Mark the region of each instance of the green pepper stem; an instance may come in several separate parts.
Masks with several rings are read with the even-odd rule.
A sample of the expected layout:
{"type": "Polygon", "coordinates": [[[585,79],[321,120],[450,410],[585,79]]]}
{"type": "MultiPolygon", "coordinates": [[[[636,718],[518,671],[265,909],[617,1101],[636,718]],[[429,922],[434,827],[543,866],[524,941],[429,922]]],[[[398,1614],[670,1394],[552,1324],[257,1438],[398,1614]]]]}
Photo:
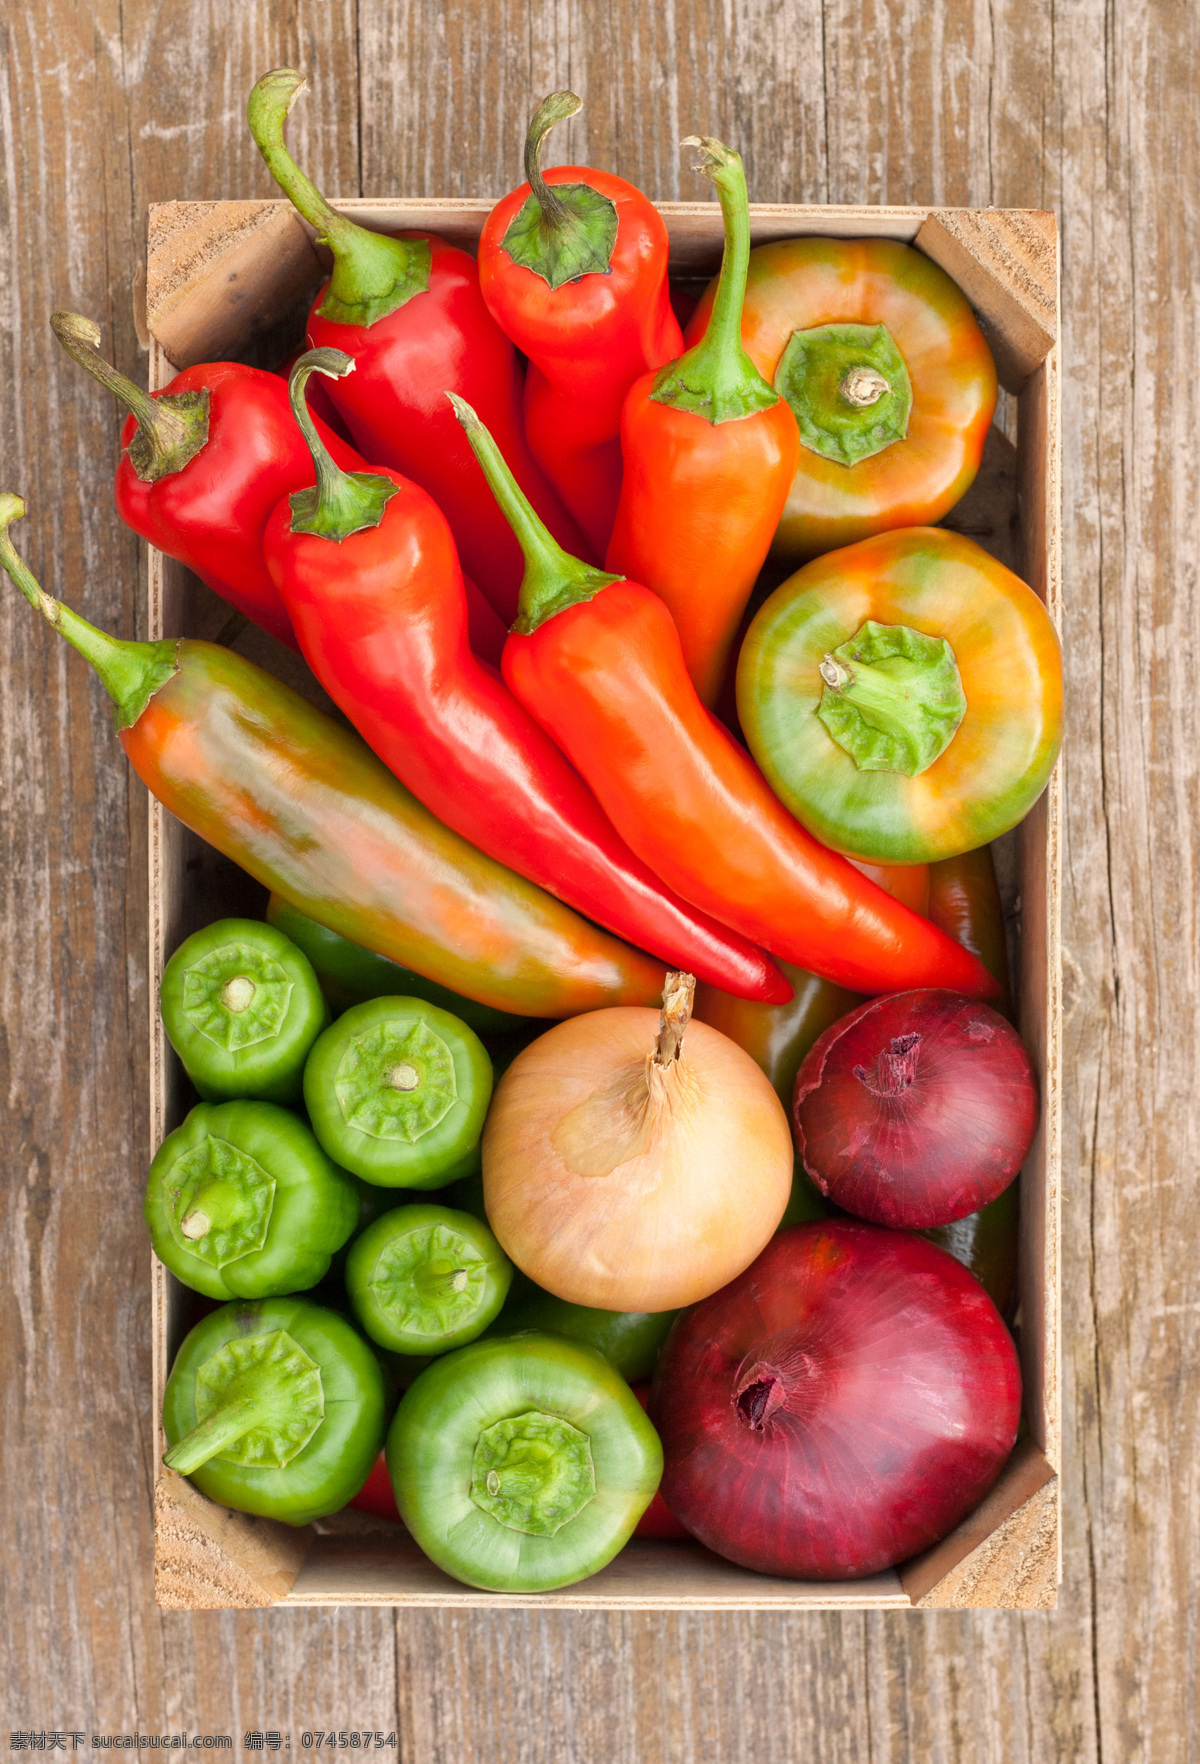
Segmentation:
{"type": "Polygon", "coordinates": [[[521,546],[526,565],[513,632],[527,635],[558,613],[590,599],[622,577],[597,570],[565,552],[552,537],[523,494],[493,437],[471,406],[456,393],[447,393],[494,496],[521,546]]]}
{"type": "Polygon", "coordinates": [[[333,321],[369,327],[428,287],[431,259],[429,241],[395,239],[363,228],[337,212],[289,154],[284,143],[284,123],[298,96],[308,87],[304,74],[284,67],[267,73],[255,84],[248,102],[248,124],[270,173],[298,212],[316,229],[319,242],[327,245],[334,254],[334,266],[320,315],[333,321]]]}
{"type": "Polygon", "coordinates": [[[104,359],[99,350],[101,332],[95,322],[83,315],[63,310],[51,314],[50,325],[65,352],[120,401],[137,418],[138,430],[129,448],[129,457],[140,480],[150,483],[182,469],[208,442],[209,393],[205,390],[153,398],[104,359]]]}
{"type": "Polygon", "coordinates": [[[657,402],[707,418],[713,425],[739,419],[776,405],[780,400],[755,367],[741,344],[741,322],[749,261],[750,241],[747,188],[742,157],[713,137],[689,136],[680,144],[700,148],[703,155],[693,169],[705,173],[715,184],[722,212],[725,240],[718,286],[707,329],[702,339],[675,362],[661,369],[650,396],[657,402]]]}
{"type": "Polygon", "coordinates": [[[573,222],[571,211],[558,193],[546,183],[540,168],[540,153],[545,137],[556,124],[578,113],[582,107],[582,99],[570,91],[562,90],[549,95],[540,103],[531,120],[524,147],[524,168],[533,198],[541,210],[543,227],[548,231],[555,231],[573,222]]]}
{"type": "Polygon", "coordinates": [[[826,687],[867,714],[873,725],[903,741],[910,739],[913,713],[913,694],[907,681],[894,678],[879,668],[860,661],[849,665],[828,653],[819,665],[819,673],[826,687]]]}
{"type": "Polygon", "coordinates": [[[117,639],[91,625],[43,590],[14,548],[8,531],[11,521],[25,517],[26,507],[22,499],[11,493],[0,493],[0,564],[34,609],[94,667],[115,705],[114,722],[118,731],[137,722],[153,694],[178,670],[176,641],[146,643],[117,639]]]}
{"type": "Polygon", "coordinates": [[[293,493],[288,500],[293,511],[290,528],[293,533],[310,533],[339,543],[357,532],[380,525],[387,503],[399,487],[381,474],[345,473],[332,459],[315,426],[305,398],[305,387],[313,371],[341,379],[356,369],[352,357],[334,348],[320,348],[303,354],[294,364],[289,380],[289,397],[293,414],[308,446],[316,476],[316,487],[293,493]]]}
{"type": "Polygon", "coordinates": [[[163,1462],[170,1468],[184,1475],[190,1475],[222,1451],[239,1440],[254,1427],[268,1423],[273,1418],[270,1404],[260,1398],[241,1397],[225,1400],[163,1456],[163,1462]]]}

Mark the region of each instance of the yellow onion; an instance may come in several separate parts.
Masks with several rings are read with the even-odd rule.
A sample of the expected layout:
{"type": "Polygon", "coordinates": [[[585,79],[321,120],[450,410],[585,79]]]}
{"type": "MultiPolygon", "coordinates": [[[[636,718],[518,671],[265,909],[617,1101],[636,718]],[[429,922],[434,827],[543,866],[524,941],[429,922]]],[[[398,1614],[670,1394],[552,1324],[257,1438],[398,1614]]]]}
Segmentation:
{"type": "Polygon", "coordinates": [[[753,1261],[776,1230],[789,1198],[794,1153],[786,1115],[770,1083],[751,1056],[714,1028],[689,1021],[695,982],[690,975],[668,974],[661,1016],[646,1008],[606,1008],[558,1024],[519,1054],[498,1086],[482,1140],[485,1206],[490,1224],[504,1250],[524,1273],[561,1299],[599,1309],[652,1312],[686,1306],[720,1289],[753,1261]]]}

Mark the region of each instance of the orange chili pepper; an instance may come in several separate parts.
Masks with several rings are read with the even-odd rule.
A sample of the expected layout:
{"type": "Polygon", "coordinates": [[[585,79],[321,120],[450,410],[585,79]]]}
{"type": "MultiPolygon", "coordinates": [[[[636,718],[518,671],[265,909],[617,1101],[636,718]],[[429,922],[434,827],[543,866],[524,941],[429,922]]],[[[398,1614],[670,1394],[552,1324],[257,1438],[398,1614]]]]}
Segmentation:
{"type": "Polygon", "coordinates": [[[700,166],[717,186],[725,227],[725,252],[710,326],[700,343],[663,369],[640,376],[626,396],[620,424],[625,475],[605,568],[646,584],[668,604],[679,631],[688,671],[703,701],[711,707],[717,699],[734,636],[779,520],[798,461],[799,443],[792,413],[764,379],[740,344],[739,327],[749,249],[749,224],[745,175],[740,156],[708,136],[686,141],[704,149],[700,166]]]}

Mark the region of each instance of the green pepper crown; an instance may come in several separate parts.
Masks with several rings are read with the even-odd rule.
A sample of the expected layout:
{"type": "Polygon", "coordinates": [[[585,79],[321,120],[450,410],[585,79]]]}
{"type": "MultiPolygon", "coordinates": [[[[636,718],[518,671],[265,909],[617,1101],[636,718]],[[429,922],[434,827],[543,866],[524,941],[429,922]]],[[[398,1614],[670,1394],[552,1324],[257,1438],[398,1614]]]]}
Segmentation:
{"type": "Polygon", "coordinates": [[[580,111],[583,100],[569,91],[557,91],[544,98],[531,119],[524,150],[524,165],[531,193],[508,226],[501,243],[514,262],[538,275],[554,290],[589,273],[609,274],[618,228],[617,209],[610,199],[586,183],[548,185],[540,171],[539,156],[544,139],[554,125],[580,111]]]}
{"type": "Polygon", "coordinates": [[[288,1013],[294,984],[281,964],[263,951],[236,940],[210,950],[188,964],[183,977],[183,1012],[196,1030],[216,1046],[230,1053],[270,1039],[279,1034],[288,1013]]]}
{"type": "Polygon", "coordinates": [[[580,1513],[596,1495],[597,1487],[590,1441],[585,1433],[557,1415],[533,1410],[494,1423],[480,1431],[473,1456],[470,1496],[475,1505],[507,1528],[535,1536],[553,1536],[580,1513]]]}
{"type": "Polygon", "coordinates": [[[427,240],[401,240],[374,233],[339,214],[292,159],[284,144],[284,123],[295,101],[308,84],[302,73],[285,67],[265,74],[255,85],[247,105],[250,130],[272,176],[302,216],[317,230],[318,243],[327,245],[334,255],[334,267],[319,314],[335,322],[368,328],[428,288],[432,253],[427,240]]]}
{"type": "Polygon", "coordinates": [[[819,668],[825,686],[816,713],[831,736],[861,771],[894,771],[913,778],[926,770],[946,749],[963,719],[967,706],[954,653],[947,640],[930,637],[907,627],[887,625],[867,620],[853,638],[826,655],[819,668]]]}
{"type": "Polygon", "coordinates": [[[622,577],[600,571],[565,552],[551,536],[520,489],[491,434],[470,405],[456,393],[447,393],[494,495],[521,547],[526,565],[520,592],[517,616],[511,628],[515,634],[530,634],[554,615],[589,600],[622,577]]]}
{"type": "Polygon", "coordinates": [[[793,332],[776,371],[775,386],[794,413],[803,446],[836,463],[852,466],[906,437],[913,395],[907,369],[897,345],[885,325],[831,324],[793,332]]]}
{"type": "Polygon", "coordinates": [[[16,552],[8,533],[9,523],[26,515],[24,500],[10,493],[0,493],[0,564],[33,607],[62,636],[91,663],[114,702],[114,725],[118,732],[136,724],[156,692],[178,671],[178,640],[149,643],[116,639],[101,631],[44,592],[16,552]]]}
{"type": "Polygon", "coordinates": [[[113,394],[137,419],[138,427],[126,451],[138,479],[150,483],[181,470],[208,442],[210,394],[207,388],[155,398],[140,389],[99,354],[100,330],[94,321],[74,312],[58,311],[51,315],[50,324],[66,353],[113,394]]]}
{"type": "Polygon", "coordinates": [[[196,1373],[195,1396],[196,1427],[163,1456],[165,1464],[188,1476],[215,1457],[246,1467],[284,1469],[314,1437],[325,1416],[325,1401],[320,1367],[286,1331],[280,1330],[231,1340],[201,1364],[196,1373]]]}
{"type": "Polygon", "coordinates": [[[416,1142],[446,1117],[457,1098],[458,1091],[452,1051],[430,1025],[418,1017],[408,1023],[385,1021],[352,1038],[339,1063],[333,1088],[345,1123],[374,1139],[416,1142]]]}
{"type": "Polygon", "coordinates": [[[741,323],[750,249],[748,198],[742,157],[712,137],[686,137],[682,145],[699,147],[703,155],[693,169],[705,173],[716,185],[724,224],[725,242],[718,286],[705,336],[676,361],[661,368],[649,396],[656,402],[704,417],[713,425],[746,417],[779,404],[778,394],[767,384],[741,345],[741,323]]]}
{"type": "Polygon", "coordinates": [[[313,371],[341,379],[355,370],[355,361],[342,351],[327,347],[309,351],[297,359],[289,378],[289,395],[292,411],[308,446],[316,476],[315,486],[290,494],[291,532],[316,535],[338,543],[358,532],[380,525],[388,503],[400,488],[388,477],[378,474],[342,471],[331,458],[317,431],[306,403],[305,386],[313,371]]]}
{"type": "Polygon", "coordinates": [[[488,1284],[489,1263],[469,1237],[446,1222],[425,1222],[385,1240],[367,1285],[375,1301],[400,1333],[442,1338],[462,1328],[478,1310],[488,1284]]]}
{"type": "Polygon", "coordinates": [[[179,1157],[162,1175],[165,1209],[172,1236],[180,1249],[197,1256],[216,1269],[265,1247],[277,1183],[256,1160],[237,1146],[210,1135],[179,1157]]]}

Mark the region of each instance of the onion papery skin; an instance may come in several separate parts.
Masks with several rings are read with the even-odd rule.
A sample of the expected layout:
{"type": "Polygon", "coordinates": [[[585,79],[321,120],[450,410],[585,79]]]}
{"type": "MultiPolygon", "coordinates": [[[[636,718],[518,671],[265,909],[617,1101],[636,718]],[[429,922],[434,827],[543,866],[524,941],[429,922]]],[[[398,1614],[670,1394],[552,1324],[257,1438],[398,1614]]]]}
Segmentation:
{"type": "Polygon", "coordinates": [[[492,1230],[515,1265],[554,1296],[597,1309],[651,1312],[679,1309],[717,1290],[750,1264],[775,1231],[790,1196],[793,1152],[787,1118],[771,1085],[752,1058],[721,1033],[693,1020],[685,1029],[681,1059],[649,1072],[660,1019],[652,1009],[620,1006],[573,1018],[551,1029],[518,1056],[497,1087],[482,1140],[485,1207],[492,1230]],[[651,1087],[659,1086],[659,1106],[648,1115],[631,1104],[644,1097],[648,1073],[651,1087]]]}
{"type": "Polygon", "coordinates": [[[977,1505],[996,1479],[1015,1442],[1020,1410],[1021,1378],[1013,1342],[981,1284],[947,1253],[917,1237],[841,1220],[798,1226],[779,1234],[743,1275],[677,1321],[655,1372],[649,1411],[664,1446],[665,1467],[661,1491],[669,1508],[698,1540],[734,1563],[773,1575],[817,1581],[858,1578],[887,1569],[939,1541],[977,1505]]]}
{"type": "Polygon", "coordinates": [[[928,1229],[961,1219],[991,1203],[1017,1176],[1038,1125],[1038,1100],[1031,1062],[1015,1029],[993,1008],[948,991],[921,989],[870,1000],[828,1029],[809,1051],[797,1075],[792,1119],[799,1157],[817,1187],[833,1204],[858,1217],[896,1229],[928,1229]]]}

